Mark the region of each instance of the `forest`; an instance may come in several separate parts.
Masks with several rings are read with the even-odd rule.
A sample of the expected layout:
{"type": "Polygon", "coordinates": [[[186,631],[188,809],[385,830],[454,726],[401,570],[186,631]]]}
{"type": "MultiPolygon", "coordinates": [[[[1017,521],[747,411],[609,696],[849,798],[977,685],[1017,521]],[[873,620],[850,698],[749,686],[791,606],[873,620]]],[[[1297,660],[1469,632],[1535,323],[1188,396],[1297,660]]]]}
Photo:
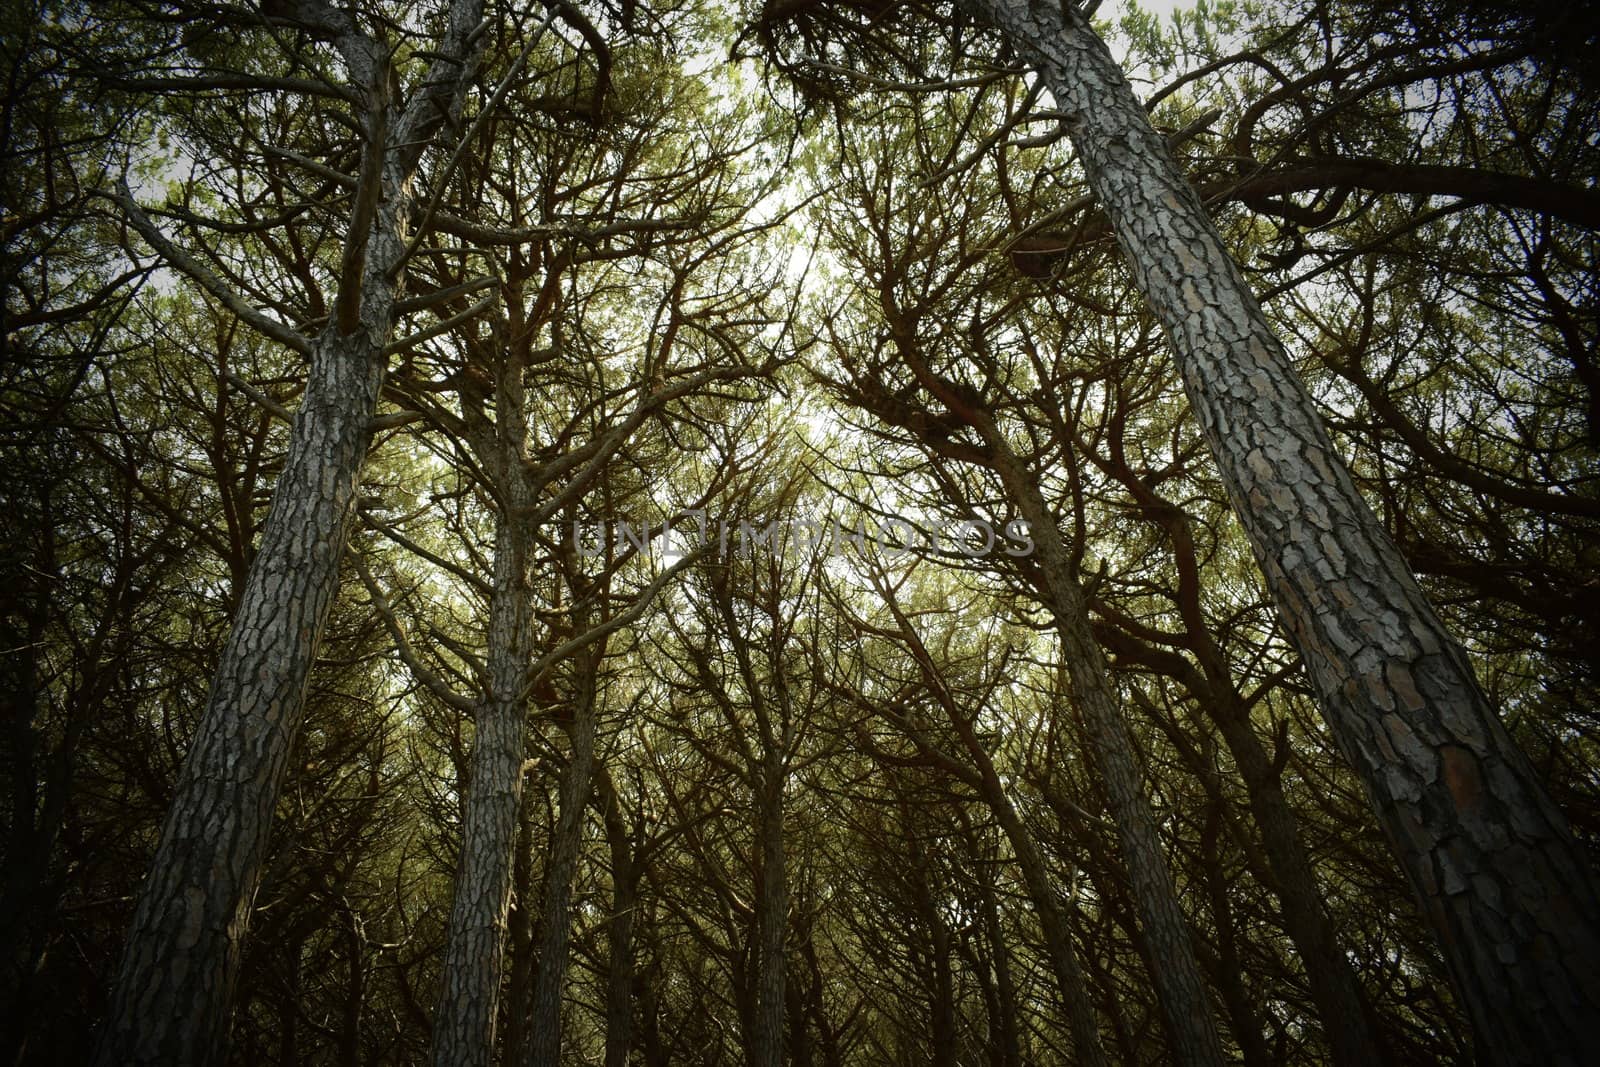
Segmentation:
{"type": "Polygon", "coordinates": [[[1152,10],[1112,0],[2,0],[0,128],[0,1057],[5,1064],[894,1067],[1580,1065],[1600,1057],[1600,7],[1554,0],[1207,0],[1152,10]]]}

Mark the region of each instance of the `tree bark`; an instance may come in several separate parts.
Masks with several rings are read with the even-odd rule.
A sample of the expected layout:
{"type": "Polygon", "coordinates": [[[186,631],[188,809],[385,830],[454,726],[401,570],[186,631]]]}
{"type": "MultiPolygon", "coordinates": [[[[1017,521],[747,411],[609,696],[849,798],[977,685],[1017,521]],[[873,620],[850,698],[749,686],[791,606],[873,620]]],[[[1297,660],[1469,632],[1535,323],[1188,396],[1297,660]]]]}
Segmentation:
{"type": "MultiPolygon", "coordinates": [[[[1284,928],[1300,954],[1335,1064],[1341,1067],[1367,1067],[1390,1062],[1371,1008],[1325,911],[1309,856],[1302,845],[1297,819],[1282,791],[1281,767],[1267,754],[1251,720],[1249,706],[1236,687],[1227,655],[1216,643],[1203,613],[1201,575],[1190,516],[1149,487],[1128,464],[1120,447],[1114,446],[1108,459],[1088,453],[1095,464],[1125,486],[1168,536],[1178,579],[1176,598],[1187,634],[1186,644],[1196,663],[1174,651],[1159,649],[1108,622],[1095,629],[1107,649],[1177,680],[1216,725],[1234,759],[1246,791],[1251,813],[1260,831],[1265,861],[1260,876],[1280,902],[1284,928]]],[[[1210,770],[1174,725],[1167,728],[1211,793],[1220,796],[1210,770]]]]}
{"type": "Polygon", "coordinates": [[[1071,558],[1035,480],[1014,454],[986,413],[978,413],[979,428],[1008,492],[1032,530],[1045,599],[1059,635],[1073,701],[1082,714],[1092,756],[1104,786],[1139,911],[1143,933],[1151,949],[1152,971],[1174,1056],[1182,1063],[1220,1067],[1224,1059],[1210,998],[1200,972],[1189,927],[1178,901],[1127,727],[1121,715],[1101,648],[1094,638],[1083,593],[1071,567],[1071,558]]]}
{"type": "Polygon", "coordinates": [[[337,38],[352,82],[367,94],[368,153],[373,159],[373,205],[356,212],[346,241],[364,250],[344,280],[357,313],[354,324],[329,323],[312,347],[307,388],[293,424],[287,457],[200,724],[185,760],[149,874],[142,886],[95,1060],[102,1067],[208,1064],[222,1059],[232,998],[275,805],[301,718],[307,681],[333,598],[382,381],[406,252],[412,176],[435,131],[459,112],[481,48],[482,0],[455,0],[427,79],[397,122],[389,122],[383,45],[359,30],[352,15],[308,3],[337,38]]]}
{"type": "MultiPolygon", "coordinates": [[[[488,689],[478,708],[466,809],[433,1036],[433,1056],[436,1067],[488,1067],[494,1057],[500,986],[507,935],[514,852],[522,801],[529,680],[533,649],[533,598],[529,570],[533,539],[525,518],[532,495],[523,467],[527,447],[528,419],[523,375],[525,346],[507,345],[497,384],[495,438],[499,450],[494,475],[501,498],[496,519],[494,569],[488,639],[488,689]]],[[[523,1005],[511,1004],[512,1012],[523,1011],[523,1005]]]]}
{"type": "Polygon", "coordinates": [[[220,1059],[251,906],[293,737],[298,729],[307,677],[338,582],[338,572],[382,375],[381,345],[364,332],[350,337],[327,334],[313,355],[310,381],[294,425],[288,458],[202,720],[181,771],[151,870],[142,887],[96,1062],[103,1066],[210,1063],[220,1059]]]}
{"type": "Polygon", "coordinates": [[[473,746],[471,774],[433,1036],[433,1059],[437,1067],[487,1067],[493,1061],[500,981],[506,940],[513,856],[510,844],[516,840],[524,777],[527,669],[531,658],[532,601],[526,571],[529,538],[517,518],[503,511],[497,520],[494,597],[492,601],[489,646],[490,691],[479,708],[473,746]]]}
{"type": "Polygon", "coordinates": [[[1106,47],[1078,11],[1041,0],[962,0],[963,7],[1000,28],[1038,69],[1063,113],[1093,189],[1110,217],[1137,284],[1164,326],[1196,416],[1285,623],[1305,662],[1336,744],[1355,768],[1435,933],[1487,1059],[1502,1064],[1577,1064],[1588,1057],[1590,1023],[1600,1015],[1600,892],[1566,823],[1479,688],[1464,653],[1445,629],[1338,458],[1308,394],[1212,223],[1106,47]]]}
{"type": "Polygon", "coordinates": [[[362,936],[357,913],[347,900],[342,900],[346,965],[348,973],[339,1038],[339,1060],[347,1067],[358,1067],[362,1060],[361,1026],[366,986],[365,944],[362,936]]]}

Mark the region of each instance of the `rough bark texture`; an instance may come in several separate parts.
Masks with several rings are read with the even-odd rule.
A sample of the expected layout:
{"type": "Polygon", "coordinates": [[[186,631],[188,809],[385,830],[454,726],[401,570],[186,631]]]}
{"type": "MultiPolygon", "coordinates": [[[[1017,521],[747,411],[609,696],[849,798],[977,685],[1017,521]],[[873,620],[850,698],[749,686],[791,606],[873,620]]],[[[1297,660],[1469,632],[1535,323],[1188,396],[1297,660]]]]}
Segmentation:
{"type": "Polygon", "coordinates": [[[465,816],[433,1036],[435,1067],[487,1067],[493,1061],[500,983],[505,954],[513,860],[523,790],[529,675],[533,649],[533,600],[529,572],[532,537],[524,518],[532,498],[523,468],[527,439],[527,419],[521,348],[513,345],[506,353],[496,392],[497,482],[501,497],[496,523],[495,557],[488,640],[488,688],[477,713],[465,816]]]}
{"type": "Polygon", "coordinates": [[[1035,481],[1009,449],[991,421],[982,416],[980,426],[1006,488],[1032,530],[1045,595],[1060,638],[1073,701],[1082,715],[1092,756],[1104,786],[1139,912],[1143,934],[1150,946],[1153,977],[1161,1003],[1174,1056],[1181,1063],[1220,1066],[1224,1060],[1210,999],[1200,972],[1189,927],[1179,905],[1126,723],[1122,718],[1103,653],[1092,632],[1087,607],[1066,548],[1035,481]]]}
{"type": "Polygon", "coordinates": [[[525,582],[525,552],[499,546],[506,541],[525,541],[516,521],[503,516],[497,521],[496,594],[491,609],[490,648],[491,693],[479,711],[473,747],[472,769],[433,1038],[434,1062],[438,1067],[485,1067],[492,1062],[499,990],[505,943],[512,868],[511,842],[515,841],[522,790],[527,701],[523,690],[530,653],[531,602],[525,582]]]}
{"type": "Polygon", "coordinates": [[[351,337],[327,336],[314,353],[308,389],[294,426],[288,459],[203,718],[181,772],[151,871],[143,884],[97,1062],[105,1066],[210,1063],[220,1058],[250,910],[293,737],[298,729],[306,681],[333,595],[383,368],[378,346],[364,333],[351,337]]]}
{"type": "Polygon", "coordinates": [[[367,93],[369,145],[381,179],[381,201],[357,213],[347,240],[364,247],[344,285],[359,285],[355,330],[326,327],[312,348],[307,385],[262,537],[194,740],[184,762],[155,856],[139,897],[95,1061],[103,1067],[206,1064],[221,1060],[246,929],[290,748],[299,727],[307,679],[333,599],[383,377],[411,210],[410,179],[434,132],[459,110],[476,63],[482,0],[453,3],[427,88],[396,121],[389,121],[383,46],[360,31],[351,15],[307,3],[307,16],[328,20],[353,83],[367,93]]]}
{"type": "MultiPolygon", "coordinates": [[[[1158,649],[1117,627],[1101,625],[1096,633],[1112,652],[1176,678],[1216,725],[1236,763],[1261,840],[1264,862],[1256,864],[1264,883],[1280,901],[1284,927],[1301,957],[1335,1065],[1357,1067],[1390,1062],[1378,1035],[1379,1030],[1353,969],[1325,912],[1309,856],[1302,845],[1297,819],[1282,791],[1280,763],[1268,755],[1252,723],[1249,705],[1236,686],[1228,656],[1215,640],[1204,614],[1201,572],[1190,516],[1144,483],[1118,447],[1109,458],[1091,460],[1131,491],[1137,503],[1163,528],[1169,540],[1178,577],[1177,602],[1187,633],[1187,650],[1195,662],[1174,651],[1158,649]]],[[[1197,761],[1191,766],[1204,779],[1211,771],[1197,761]]],[[[1208,782],[1208,790],[1216,796],[1221,791],[1208,782]]],[[[1188,743],[1177,737],[1180,749],[1188,743]]]]}
{"type": "Polygon", "coordinates": [[[1595,880],[1567,825],[1481,692],[1463,652],[1442,625],[1332,448],[1313,404],[1210,220],[1110,54],[1079,13],[1037,0],[961,0],[966,8],[1002,29],[1040,72],[1062,110],[1094,191],[1111,219],[1136,281],[1167,331],[1194,410],[1283,618],[1307,666],[1335,741],[1358,774],[1436,934],[1460,994],[1476,1025],[1484,1058],[1502,1064],[1578,1064],[1590,1056],[1589,1027],[1600,1014],[1600,899],[1595,880]]]}

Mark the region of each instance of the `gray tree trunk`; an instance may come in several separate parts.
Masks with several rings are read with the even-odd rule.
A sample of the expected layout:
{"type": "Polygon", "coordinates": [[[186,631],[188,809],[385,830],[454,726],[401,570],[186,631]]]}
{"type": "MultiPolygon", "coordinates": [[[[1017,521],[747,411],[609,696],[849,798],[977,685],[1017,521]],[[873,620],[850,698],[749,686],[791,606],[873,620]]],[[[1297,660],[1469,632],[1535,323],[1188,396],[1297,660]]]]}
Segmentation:
{"type": "Polygon", "coordinates": [[[1282,616],[1307,666],[1334,739],[1358,774],[1436,935],[1487,1059],[1500,1064],[1576,1064],[1590,1057],[1592,1020],[1600,1017],[1600,891],[1570,829],[1480,690],[1463,651],[1442,625],[1331,446],[1313,403],[1205,211],[1108,50],[1077,11],[1045,0],[960,0],[965,8],[1000,28],[1038,69],[1063,113],[1093,189],[1111,220],[1136,282],[1165,328],[1199,423],[1282,616]]]}
{"type": "Polygon", "coordinates": [[[1260,831],[1265,862],[1261,876],[1280,902],[1284,928],[1300,955],[1329,1044],[1333,1063],[1341,1067],[1365,1067],[1389,1062],[1388,1054],[1378,1039],[1378,1027],[1352,967],[1325,912],[1310,859],[1302,844],[1297,820],[1282,791],[1280,766],[1268,755],[1251,721],[1249,706],[1237,690],[1226,654],[1216,643],[1203,617],[1201,578],[1190,516],[1145,485],[1119,454],[1103,460],[1091,454],[1092,461],[1130,489],[1147,514],[1158,517],[1169,538],[1178,577],[1177,596],[1195,664],[1176,652],[1155,650],[1143,642],[1108,627],[1099,631],[1109,647],[1178,680],[1218,727],[1244,782],[1251,813],[1260,831]]]}
{"type": "MultiPolygon", "coordinates": [[[[513,857],[524,780],[523,765],[526,749],[527,672],[531,658],[532,601],[527,572],[529,538],[519,519],[503,508],[496,525],[495,582],[490,614],[489,653],[490,688],[477,714],[465,816],[433,1033],[433,1059],[437,1067],[487,1067],[493,1060],[500,983],[505,951],[513,857]]],[[[520,469],[512,483],[522,482],[520,469]]]]}
{"type": "Polygon", "coordinates": [[[523,377],[527,346],[506,345],[497,381],[493,444],[481,447],[495,459],[492,469],[499,495],[487,654],[488,686],[477,712],[463,830],[433,1033],[433,1056],[436,1067],[488,1067],[494,1058],[500,987],[506,945],[515,844],[523,793],[528,695],[533,649],[533,592],[529,571],[533,541],[526,517],[533,496],[524,469],[528,437],[528,418],[523,377]]]}
{"type": "Polygon", "coordinates": [[[183,765],[150,872],[142,885],[95,1060],[100,1067],[199,1065],[221,1061],[245,937],[275,807],[301,717],[306,683],[332,602],[385,368],[412,204],[409,184],[425,147],[442,124],[458,114],[480,52],[482,0],[456,0],[427,78],[397,122],[389,122],[383,46],[360,31],[351,15],[309,3],[297,5],[335,36],[353,84],[366,94],[373,200],[354,213],[340,296],[355,321],[336,317],[313,344],[306,390],[295,418],[285,464],[199,727],[183,765]]]}

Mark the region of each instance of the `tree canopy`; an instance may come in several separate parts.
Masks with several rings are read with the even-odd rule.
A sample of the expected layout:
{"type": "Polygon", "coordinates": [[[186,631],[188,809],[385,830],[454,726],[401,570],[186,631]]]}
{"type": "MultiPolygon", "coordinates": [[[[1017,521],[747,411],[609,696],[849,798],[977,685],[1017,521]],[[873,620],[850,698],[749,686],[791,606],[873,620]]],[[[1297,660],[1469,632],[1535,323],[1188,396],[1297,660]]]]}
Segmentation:
{"type": "Polygon", "coordinates": [[[853,1065],[1587,1063],[1584,1025],[1600,1007],[1600,220],[1600,19],[1579,4],[1217,0],[1161,16],[1127,5],[1012,0],[542,0],[9,1],[0,12],[0,384],[3,854],[0,1031],[7,1063],[853,1065]]]}

